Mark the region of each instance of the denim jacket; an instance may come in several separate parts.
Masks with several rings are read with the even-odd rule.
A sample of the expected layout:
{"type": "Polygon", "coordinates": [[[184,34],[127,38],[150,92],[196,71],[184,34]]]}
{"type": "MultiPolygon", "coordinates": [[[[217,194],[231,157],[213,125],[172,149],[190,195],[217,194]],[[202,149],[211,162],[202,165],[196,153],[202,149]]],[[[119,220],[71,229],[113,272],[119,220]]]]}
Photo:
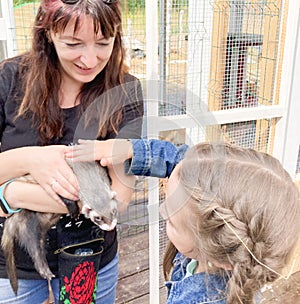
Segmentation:
{"type": "Polygon", "coordinates": [[[227,283],[229,278],[228,275],[221,273],[209,274],[202,272],[186,277],[186,268],[191,259],[187,258],[178,252],[173,262],[174,266],[171,276],[171,280],[166,283],[168,294],[167,304],[196,304],[207,303],[226,304],[226,293],[227,283]]]}
{"type": "Polygon", "coordinates": [[[154,139],[146,140],[148,139],[130,139],[133,146],[133,155],[132,159],[125,162],[125,170],[126,174],[133,175],[145,176],[160,177],[160,178],[169,177],[174,168],[183,158],[188,148],[188,146],[184,144],[178,147],[171,143],[171,142],[154,139]]]}

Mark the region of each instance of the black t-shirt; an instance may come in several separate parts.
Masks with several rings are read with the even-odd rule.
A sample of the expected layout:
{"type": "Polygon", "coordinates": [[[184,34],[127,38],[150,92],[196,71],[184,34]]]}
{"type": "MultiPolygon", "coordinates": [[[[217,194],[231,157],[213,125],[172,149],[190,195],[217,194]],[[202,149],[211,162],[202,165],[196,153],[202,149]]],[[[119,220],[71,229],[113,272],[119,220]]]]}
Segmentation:
{"type": "MultiPolygon", "coordinates": [[[[22,76],[19,72],[19,64],[20,56],[15,60],[7,62],[0,67],[0,130],[1,152],[19,147],[30,146],[41,146],[38,131],[33,125],[30,118],[14,118],[23,95],[22,89],[22,76]]],[[[101,229],[88,219],[86,219],[82,214],[78,220],[71,219],[69,215],[63,215],[58,224],[62,227],[62,232],[68,236],[72,236],[74,242],[81,242],[87,240],[96,238],[104,235],[105,240],[103,245],[104,251],[101,260],[100,268],[110,262],[114,257],[117,251],[117,237],[116,230],[103,232],[101,229]]],[[[123,110],[123,119],[119,127],[119,131],[117,137],[124,138],[139,138],[141,134],[142,119],[143,113],[143,97],[140,83],[134,76],[127,74],[125,78],[125,84],[121,90],[125,88],[126,94],[120,95],[125,98],[123,110]]],[[[80,127],[82,123],[81,106],[80,105],[70,108],[62,109],[63,121],[63,136],[58,139],[54,139],[48,144],[71,144],[79,138],[91,139],[95,139],[93,132],[82,131],[80,127]]],[[[18,278],[23,279],[40,279],[40,275],[36,272],[31,259],[25,250],[17,246],[16,249],[16,262],[18,273],[18,278]]],[[[53,253],[59,247],[57,241],[60,237],[55,226],[51,228],[47,235],[47,258],[50,268],[57,275],[57,256],[53,253]]],[[[0,247],[0,278],[7,278],[7,274],[5,268],[5,261],[2,251],[0,247]]],[[[2,236],[3,226],[5,219],[0,217],[0,236],[2,236]]],[[[111,133],[106,138],[114,138],[117,134],[111,133]]]]}

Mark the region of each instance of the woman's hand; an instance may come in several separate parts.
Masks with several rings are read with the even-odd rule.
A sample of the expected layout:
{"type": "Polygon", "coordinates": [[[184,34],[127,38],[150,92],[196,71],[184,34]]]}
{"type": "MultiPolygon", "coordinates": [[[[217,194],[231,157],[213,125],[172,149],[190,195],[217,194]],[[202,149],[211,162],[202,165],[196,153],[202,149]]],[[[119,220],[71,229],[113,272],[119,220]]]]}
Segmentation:
{"type": "Polygon", "coordinates": [[[30,147],[31,150],[26,152],[28,157],[25,157],[27,164],[27,168],[28,172],[33,178],[47,193],[51,197],[59,203],[64,204],[58,195],[73,200],[78,200],[79,185],[76,176],[71,168],[68,164],[65,158],[65,154],[67,147],[62,145],[52,145],[54,146],[34,147],[30,147]],[[33,155],[29,155],[30,152],[33,155]]]}
{"type": "Polygon", "coordinates": [[[88,161],[99,160],[102,166],[108,166],[122,164],[126,160],[132,158],[133,151],[132,150],[132,145],[130,141],[126,139],[110,139],[105,141],[93,140],[79,140],[79,145],[68,147],[66,154],[65,154],[67,158],[71,158],[73,162],[82,161],[88,161]]]}

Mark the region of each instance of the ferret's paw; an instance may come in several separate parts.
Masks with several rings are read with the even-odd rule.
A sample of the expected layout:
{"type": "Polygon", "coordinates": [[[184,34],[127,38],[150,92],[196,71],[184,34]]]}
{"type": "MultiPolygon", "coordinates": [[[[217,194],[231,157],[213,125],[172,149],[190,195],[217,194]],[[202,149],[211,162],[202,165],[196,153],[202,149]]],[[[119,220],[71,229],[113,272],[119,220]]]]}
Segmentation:
{"type": "Polygon", "coordinates": [[[51,272],[49,268],[47,269],[40,269],[39,273],[40,273],[41,276],[45,279],[50,280],[56,276],[51,272]]]}

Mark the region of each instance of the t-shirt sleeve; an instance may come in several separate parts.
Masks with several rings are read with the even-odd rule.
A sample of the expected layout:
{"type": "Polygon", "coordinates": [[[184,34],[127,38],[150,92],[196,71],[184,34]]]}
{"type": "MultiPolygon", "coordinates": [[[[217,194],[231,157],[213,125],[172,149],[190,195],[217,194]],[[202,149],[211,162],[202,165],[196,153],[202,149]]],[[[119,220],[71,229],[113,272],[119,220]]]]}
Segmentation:
{"type": "Polygon", "coordinates": [[[12,63],[11,63],[4,62],[0,63],[0,143],[2,137],[5,121],[5,103],[10,93],[14,77],[14,64],[12,63]]]}
{"type": "Polygon", "coordinates": [[[119,131],[116,138],[141,138],[143,117],[144,111],[144,105],[142,89],[140,81],[134,77],[134,80],[126,83],[124,85],[126,100],[123,110],[123,120],[119,127],[119,131]]]}
{"type": "Polygon", "coordinates": [[[2,137],[3,132],[5,117],[5,113],[4,109],[5,101],[7,97],[7,76],[8,71],[4,64],[0,64],[0,142],[2,137]]]}
{"type": "Polygon", "coordinates": [[[14,57],[16,58],[11,58],[4,61],[0,62],[0,142],[2,142],[3,136],[6,126],[11,124],[14,118],[16,111],[16,105],[20,101],[21,95],[20,93],[22,89],[19,74],[19,63],[20,57],[14,57]]]}

